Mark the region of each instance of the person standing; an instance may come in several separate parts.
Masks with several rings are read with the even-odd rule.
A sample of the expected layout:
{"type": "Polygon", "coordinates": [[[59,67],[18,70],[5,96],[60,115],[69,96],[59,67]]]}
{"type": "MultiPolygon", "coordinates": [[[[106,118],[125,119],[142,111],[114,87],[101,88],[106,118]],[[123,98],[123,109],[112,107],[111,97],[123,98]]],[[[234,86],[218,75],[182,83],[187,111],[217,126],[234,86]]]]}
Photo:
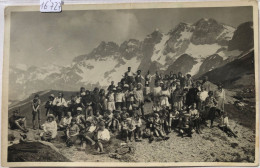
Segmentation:
{"type": "Polygon", "coordinates": [[[202,88],[203,86],[207,92],[208,90],[208,92],[213,90],[211,90],[211,85],[209,81],[208,82],[208,77],[206,76],[204,76],[202,84],[202,88]]]}
{"type": "Polygon", "coordinates": [[[64,115],[64,113],[65,109],[69,106],[67,106],[67,101],[63,98],[63,94],[64,93],[60,92],[58,93],[58,97],[55,98],[53,102],[54,108],[55,108],[55,112],[56,118],[58,115],[58,121],[59,123],[61,119],[64,115]]]}
{"type": "Polygon", "coordinates": [[[141,83],[142,81],[142,79],[144,79],[142,75],[141,74],[141,70],[139,70],[138,69],[137,74],[135,77],[135,82],[137,83],[141,83]]]}
{"type": "Polygon", "coordinates": [[[222,112],[224,112],[225,95],[225,89],[224,91],[223,86],[220,82],[218,85],[218,89],[216,90],[214,96],[215,94],[215,98],[218,103],[217,104],[217,109],[218,109],[222,112]]]}
{"type": "Polygon", "coordinates": [[[46,102],[45,106],[46,112],[46,116],[47,116],[52,113],[53,113],[53,108],[54,94],[52,94],[49,96],[49,100],[46,102]]]}
{"type": "Polygon", "coordinates": [[[139,109],[141,109],[142,117],[143,119],[144,117],[144,106],[143,108],[144,104],[144,97],[141,83],[138,83],[137,86],[137,88],[134,92],[134,94],[135,100],[139,109]]]}
{"type": "Polygon", "coordinates": [[[32,102],[32,112],[33,118],[32,116],[33,129],[36,130],[36,126],[35,128],[36,122],[36,115],[38,118],[38,128],[41,129],[41,112],[40,108],[41,104],[41,99],[40,101],[39,96],[40,95],[36,94],[32,102]]]}
{"type": "Polygon", "coordinates": [[[128,71],[126,72],[125,73],[125,77],[127,81],[128,84],[132,84],[134,81],[134,75],[136,74],[131,71],[131,67],[128,67],[128,71]]]}

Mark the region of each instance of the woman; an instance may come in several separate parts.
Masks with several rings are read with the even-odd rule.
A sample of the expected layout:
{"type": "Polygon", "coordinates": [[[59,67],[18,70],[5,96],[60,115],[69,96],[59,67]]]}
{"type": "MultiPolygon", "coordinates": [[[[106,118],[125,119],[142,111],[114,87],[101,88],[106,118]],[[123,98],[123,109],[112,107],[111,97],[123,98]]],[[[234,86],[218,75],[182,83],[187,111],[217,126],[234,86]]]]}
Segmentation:
{"type": "Polygon", "coordinates": [[[35,124],[36,120],[36,114],[38,118],[38,126],[40,130],[41,126],[40,128],[41,122],[41,109],[40,111],[41,107],[40,108],[41,104],[41,99],[40,101],[39,96],[40,95],[36,94],[32,102],[32,112],[33,118],[32,116],[33,129],[36,130],[35,124]]]}
{"type": "Polygon", "coordinates": [[[160,99],[160,103],[161,107],[165,106],[163,107],[169,107],[169,103],[168,98],[170,97],[170,93],[168,89],[166,84],[164,84],[161,91],[160,96],[161,94],[160,99]]]}
{"type": "Polygon", "coordinates": [[[218,88],[215,92],[215,98],[218,103],[216,108],[220,110],[222,112],[224,112],[224,108],[225,96],[225,89],[224,91],[223,86],[220,82],[218,85],[218,88]]]}
{"type": "Polygon", "coordinates": [[[42,140],[47,141],[49,141],[56,138],[57,134],[57,123],[56,123],[54,115],[51,114],[47,116],[47,121],[42,125],[44,133],[43,131],[40,135],[42,139],[42,140]]]}

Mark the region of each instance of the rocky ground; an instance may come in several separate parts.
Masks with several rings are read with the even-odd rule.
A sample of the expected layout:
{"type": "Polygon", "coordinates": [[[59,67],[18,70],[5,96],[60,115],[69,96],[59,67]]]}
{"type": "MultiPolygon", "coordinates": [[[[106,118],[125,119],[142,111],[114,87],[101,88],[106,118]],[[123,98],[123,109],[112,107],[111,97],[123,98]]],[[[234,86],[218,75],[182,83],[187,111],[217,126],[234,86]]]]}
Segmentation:
{"type": "MultiPolygon", "coordinates": [[[[233,131],[237,134],[238,138],[230,137],[227,134],[217,127],[218,123],[216,120],[213,129],[205,126],[202,127],[202,134],[194,133],[192,137],[180,137],[177,132],[173,132],[168,135],[170,138],[168,141],[156,140],[150,144],[147,139],[143,139],[142,142],[132,142],[126,145],[131,147],[132,151],[130,152],[126,150],[125,154],[115,156],[116,148],[122,150],[123,141],[112,135],[112,143],[108,146],[105,154],[100,155],[96,155],[94,147],[87,146],[86,150],[83,151],[79,150],[79,146],[67,148],[62,137],[62,132],[59,133],[59,138],[52,142],[59,152],[71,161],[78,162],[118,162],[122,161],[143,162],[254,162],[255,148],[255,121],[254,96],[254,92],[248,91],[241,91],[241,88],[240,91],[234,90],[227,91],[227,104],[225,105],[225,109],[228,113],[230,125],[233,131]]],[[[30,130],[30,137],[33,139],[39,139],[38,134],[40,132],[30,130]]],[[[147,103],[145,107],[146,114],[151,112],[151,103],[147,103]]],[[[16,132],[9,132],[18,136],[20,135],[16,132]]]]}

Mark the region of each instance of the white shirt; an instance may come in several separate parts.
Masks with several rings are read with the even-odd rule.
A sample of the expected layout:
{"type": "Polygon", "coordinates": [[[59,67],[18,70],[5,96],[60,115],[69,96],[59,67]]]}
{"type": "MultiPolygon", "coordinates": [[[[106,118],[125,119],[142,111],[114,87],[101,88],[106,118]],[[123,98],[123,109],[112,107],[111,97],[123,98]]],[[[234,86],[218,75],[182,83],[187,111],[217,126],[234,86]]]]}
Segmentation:
{"type": "Polygon", "coordinates": [[[161,92],[161,87],[154,87],[154,96],[159,96],[161,92]]]}
{"type": "Polygon", "coordinates": [[[53,102],[53,105],[59,106],[63,106],[68,107],[67,104],[66,100],[64,98],[60,98],[56,97],[53,102]]]}
{"type": "Polygon", "coordinates": [[[102,140],[109,141],[110,139],[110,134],[108,130],[106,129],[102,130],[104,131],[100,130],[98,131],[97,136],[98,140],[102,140]]]}
{"type": "Polygon", "coordinates": [[[52,134],[52,138],[55,138],[57,135],[57,125],[56,121],[49,122],[47,121],[43,124],[43,128],[44,132],[51,132],[52,134]]]}
{"type": "Polygon", "coordinates": [[[199,93],[199,97],[201,101],[205,101],[208,96],[208,92],[206,91],[201,92],[199,93]]]}

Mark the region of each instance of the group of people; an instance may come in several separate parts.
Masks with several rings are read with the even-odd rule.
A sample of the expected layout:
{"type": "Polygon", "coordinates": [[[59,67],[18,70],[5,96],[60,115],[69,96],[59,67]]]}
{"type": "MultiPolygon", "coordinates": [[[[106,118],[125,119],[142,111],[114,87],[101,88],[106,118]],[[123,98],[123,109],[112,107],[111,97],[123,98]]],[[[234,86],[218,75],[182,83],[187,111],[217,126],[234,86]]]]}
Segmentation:
{"type": "MultiPolygon", "coordinates": [[[[201,124],[207,124],[207,120],[210,120],[210,127],[212,127],[215,118],[220,117],[219,127],[230,136],[236,136],[229,126],[227,113],[224,109],[225,93],[222,84],[218,84],[218,88],[213,90],[212,85],[205,76],[202,81],[194,81],[189,73],[184,76],[180,71],[177,75],[172,72],[168,75],[163,76],[157,72],[153,75],[148,71],[144,77],[141,74],[141,69],[134,73],[129,66],[128,69],[123,75],[122,79],[116,85],[113,80],[107,89],[100,89],[96,87],[93,91],[87,90],[82,86],[79,92],[67,101],[61,91],[56,98],[52,93],[45,105],[47,120],[43,125],[41,122],[41,101],[39,95],[35,95],[32,104],[32,117],[33,129],[42,129],[41,138],[48,141],[55,139],[58,130],[64,131],[67,140],[66,141],[67,146],[72,146],[79,140],[83,149],[86,144],[96,145],[99,152],[104,152],[103,145],[109,142],[111,133],[119,135],[126,142],[133,141],[140,142],[144,138],[148,138],[151,143],[155,137],[165,140],[169,139],[168,135],[173,130],[179,133],[182,137],[186,135],[191,137],[194,132],[201,133],[201,124]],[[144,108],[145,103],[152,104],[152,106],[144,108]],[[152,87],[152,80],[154,77],[154,84],[152,87]],[[36,119],[38,119],[38,126],[36,126],[36,119]]],[[[10,117],[9,121],[11,128],[18,128],[27,133],[26,120],[15,111],[14,115],[10,117]]]]}

